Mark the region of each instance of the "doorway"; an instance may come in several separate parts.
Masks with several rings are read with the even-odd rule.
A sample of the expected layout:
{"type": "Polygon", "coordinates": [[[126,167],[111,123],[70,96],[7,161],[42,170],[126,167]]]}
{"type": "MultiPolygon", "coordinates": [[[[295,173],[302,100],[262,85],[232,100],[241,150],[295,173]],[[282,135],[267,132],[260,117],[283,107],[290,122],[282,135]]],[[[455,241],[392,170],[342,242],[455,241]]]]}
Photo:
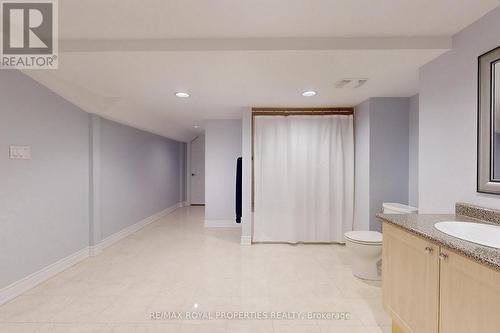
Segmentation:
{"type": "Polygon", "coordinates": [[[199,136],[191,141],[190,158],[190,199],[191,205],[205,205],[205,140],[204,136],[199,136]]]}

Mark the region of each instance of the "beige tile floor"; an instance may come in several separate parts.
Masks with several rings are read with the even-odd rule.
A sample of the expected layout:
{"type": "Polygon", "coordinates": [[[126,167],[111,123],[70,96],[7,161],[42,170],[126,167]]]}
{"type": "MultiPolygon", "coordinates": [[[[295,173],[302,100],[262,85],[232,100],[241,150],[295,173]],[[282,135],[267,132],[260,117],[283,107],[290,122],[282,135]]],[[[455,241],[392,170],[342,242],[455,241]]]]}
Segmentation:
{"type": "Polygon", "coordinates": [[[14,333],[19,332],[269,332],[302,332],[373,333],[390,332],[390,319],[382,308],[380,284],[363,282],[352,276],[348,265],[349,255],[343,245],[301,245],[259,244],[244,248],[239,245],[239,229],[204,229],[203,224],[203,207],[186,207],[176,211],[112,246],[98,256],[87,259],[0,307],[0,332],[14,333]],[[183,311],[215,312],[219,311],[304,312],[349,312],[350,320],[150,320],[152,311],[164,312],[183,311]]]}

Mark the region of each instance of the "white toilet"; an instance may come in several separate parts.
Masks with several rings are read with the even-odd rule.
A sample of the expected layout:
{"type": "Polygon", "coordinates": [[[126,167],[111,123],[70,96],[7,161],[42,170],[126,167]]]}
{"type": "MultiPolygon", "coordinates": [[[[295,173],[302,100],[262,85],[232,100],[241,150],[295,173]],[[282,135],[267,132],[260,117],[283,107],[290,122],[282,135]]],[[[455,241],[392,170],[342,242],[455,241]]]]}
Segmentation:
{"type": "MultiPolygon", "coordinates": [[[[351,231],[344,234],[347,247],[351,253],[352,257],[352,261],[351,265],[353,274],[361,279],[372,280],[381,280],[381,269],[382,247],[383,236],[380,232],[374,231],[351,231]]],[[[415,214],[419,211],[417,208],[397,203],[383,203],[383,214],[415,214]]]]}

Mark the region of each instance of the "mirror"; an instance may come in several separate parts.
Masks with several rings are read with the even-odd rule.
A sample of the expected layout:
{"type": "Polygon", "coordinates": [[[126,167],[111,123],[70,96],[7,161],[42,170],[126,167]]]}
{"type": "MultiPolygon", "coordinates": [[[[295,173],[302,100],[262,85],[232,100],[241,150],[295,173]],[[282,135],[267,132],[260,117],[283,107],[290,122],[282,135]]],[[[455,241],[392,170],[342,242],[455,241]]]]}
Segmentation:
{"type": "Polygon", "coordinates": [[[493,180],[500,181],[500,62],[496,62],[493,66],[492,70],[493,74],[493,78],[492,82],[494,87],[493,91],[492,102],[492,110],[494,122],[494,127],[493,154],[492,152],[493,160],[493,180]]]}
{"type": "Polygon", "coordinates": [[[478,181],[477,188],[478,192],[500,194],[500,47],[484,54],[479,57],[478,108],[478,181]]]}

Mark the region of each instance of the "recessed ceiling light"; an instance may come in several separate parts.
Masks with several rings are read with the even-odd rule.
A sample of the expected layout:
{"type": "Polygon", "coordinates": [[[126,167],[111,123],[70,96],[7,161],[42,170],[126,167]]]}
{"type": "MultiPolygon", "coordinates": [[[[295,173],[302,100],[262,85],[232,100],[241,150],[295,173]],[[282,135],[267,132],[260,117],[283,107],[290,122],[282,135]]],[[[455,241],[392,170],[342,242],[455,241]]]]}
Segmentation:
{"type": "Polygon", "coordinates": [[[190,97],[190,94],[189,94],[185,92],[176,92],[175,95],[176,96],[180,98],[186,98],[190,97]]]}
{"type": "Polygon", "coordinates": [[[304,91],[302,94],[302,96],[307,97],[311,97],[316,95],[316,92],[314,91],[304,91]]]}
{"type": "Polygon", "coordinates": [[[201,127],[198,125],[193,125],[193,128],[197,129],[201,127]]]}

